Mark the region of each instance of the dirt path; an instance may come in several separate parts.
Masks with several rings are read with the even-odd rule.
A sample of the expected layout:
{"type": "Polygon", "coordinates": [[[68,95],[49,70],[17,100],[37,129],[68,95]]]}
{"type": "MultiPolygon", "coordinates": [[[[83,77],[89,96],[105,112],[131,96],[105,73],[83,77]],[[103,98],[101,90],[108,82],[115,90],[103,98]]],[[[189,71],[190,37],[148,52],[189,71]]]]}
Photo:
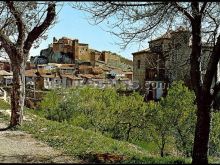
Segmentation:
{"type": "MultiPolygon", "coordinates": [[[[30,136],[32,135],[21,131],[14,131],[8,130],[10,131],[0,131],[0,163],[78,163],[83,163],[83,161],[75,159],[76,158],[66,155],[63,154],[62,151],[56,150],[43,143],[38,141],[30,136]]],[[[5,128],[7,125],[3,121],[1,117],[2,116],[1,109],[0,111],[0,128],[5,128]]]]}

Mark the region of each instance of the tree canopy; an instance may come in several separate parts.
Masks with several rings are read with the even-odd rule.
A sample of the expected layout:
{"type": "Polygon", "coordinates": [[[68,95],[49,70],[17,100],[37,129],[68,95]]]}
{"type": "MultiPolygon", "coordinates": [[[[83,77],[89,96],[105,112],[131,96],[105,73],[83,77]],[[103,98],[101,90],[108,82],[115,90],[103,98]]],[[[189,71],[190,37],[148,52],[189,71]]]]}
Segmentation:
{"type": "Polygon", "coordinates": [[[217,70],[217,66],[220,58],[219,54],[220,50],[220,36],[218,31],[219,25],[219,2],[199,2],[195,1],[185,2],[125,2],[119,1],[99,2],[95,1],[90,3],[86,2],[73,3],[72,6],[78,9],[89,12],[94,23],[97,24],[104,21],[110,21],[109,25],[111,25],[110,32],[116,35],[121,39],[123,49],[131,42],[140,42],[155,36],[163,30],[167,31],[174,27],[181,25],[190,30],[191,34],[191,52],[189,55],[190,78],[192,86],[196,96],[197,112],[197,117],[193,151],[193,164],[208,164],[208,158],[207,158],[211,116],[211,111],[215,96],[218,93],[220,84],[216,83],[215,77],[217,70]],[[206,72],[203,78],[200,68],[202,57],[202,42],[210,43],[213,47],[212,52],[208,59],[208,63],[205,69],[206,72]],[[215,90],[211,94],[210,90],[215,90]]]}

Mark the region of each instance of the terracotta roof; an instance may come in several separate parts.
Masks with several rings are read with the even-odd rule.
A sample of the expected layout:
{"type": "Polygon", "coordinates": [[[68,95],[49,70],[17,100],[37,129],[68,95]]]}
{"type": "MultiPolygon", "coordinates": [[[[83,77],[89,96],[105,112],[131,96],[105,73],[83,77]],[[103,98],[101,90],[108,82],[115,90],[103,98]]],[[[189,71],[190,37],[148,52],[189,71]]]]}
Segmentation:
{"type": "Polygon", "coordinates": [[[100,68],[104,71],[110,71],[111,69],[105,66],[100,66],[100,68]]]}
{"type": "Polygon", "coordinates": [[[41,74],[42,77],[47,78],[60,78],[60,77],[54,74],[49,75],[43,74],[41,74]]]}
{"type": "Polygon", "coordinates": [[[102,74],[103,73],[103,69],[100,67],[93,67],[92,70],[94,74],[102,74]]]}
{"type": "Polygon", "coordinates": [[[105,79],[105,77],[100,75],[94,75],[94,79],[105,79]]]}
{"type": "Polygon", "coordinates": [[[35,69],[31,69],[29,70],[25,70],[25,76],[28,77],[36,77],[38,75],[34,74],[38,71],[35,69]]]}
{"type": "Polygon", "coordinates": [[[92,68],[92,66],[85,65],[81,65],[80,64],[79,69],[83,69],[92,68]]]}
{"type": "Polygon", "coordinates": [[[74,75],[62,75],[60,76],[64,77],[74,80],[81,80],[83,78],[79,77],[78,77],[74,75]]]}
{"type": "Polygon", "coordinates": [[[96,77],[92,74],[79,74],[80,77],[84,78],[88,78],[88,79],[96,77]]]}
{"type": "Polygon", "coordinates": [[[85,65],[80,65],[79,67],[79,71],[82,72],[86,70],[92,71],[92,68],[94,67],[85,65]]]}

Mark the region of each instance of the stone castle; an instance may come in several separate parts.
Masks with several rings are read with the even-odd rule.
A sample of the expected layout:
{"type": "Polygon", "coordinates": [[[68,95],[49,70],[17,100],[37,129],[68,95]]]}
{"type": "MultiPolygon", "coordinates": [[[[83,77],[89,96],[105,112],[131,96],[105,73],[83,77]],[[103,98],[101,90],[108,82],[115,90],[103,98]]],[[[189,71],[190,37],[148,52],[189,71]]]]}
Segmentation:
{"type": "Polygon", "coordinates": [[[49,45],[47,49],[45,49],[41,50],[40,55],[40,56],[35,57],[31,57],[30,61],[33,63],[43,64],[50,63],[71,64],[76,64],[87,63],[87,64],[92,66],[96,66],[100,64],[104,64],[112,66],[121,68],[124,70],[128,70],[132,71],[132,61],[124,58],[119,55],[116,54],[109,51],[100,51],[92,49],[89,48],[89,45],[84,43],[80,43],[78,39],[72,39],[65,37],[63,37],[58,40],[54,37],[53,39],[53,43],[49,45]]]}

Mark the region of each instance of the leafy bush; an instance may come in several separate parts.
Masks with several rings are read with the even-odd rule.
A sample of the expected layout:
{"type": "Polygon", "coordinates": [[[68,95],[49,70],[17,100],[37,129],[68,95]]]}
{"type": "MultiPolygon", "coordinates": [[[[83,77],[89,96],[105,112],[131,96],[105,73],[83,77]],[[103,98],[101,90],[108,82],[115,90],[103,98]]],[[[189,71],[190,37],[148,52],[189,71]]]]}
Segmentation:
{"type": "Polygon", "coordinates": [[[45,97],[41,105],[42,109],[45,109],[45,115],[47,119],[53,120],[61,122],[66,121],[72,125],[81,127],[85,129],[89,129],[96,132],[100,132],[104,135],[115,139],[133,142],[140,141],[145,141],[149,143],[153,142],[157,146],[161,156],[173,153],[165,153],[165,150],[170,150],[169,147],[177,149],[185,155],[190,157],[194,133],[195,117],[195,106],[193,102],[195,98],[194,94],[181,82],[174,82],[168,92],[167,97],[158,102],[152,102],[145,103],[143,97],[139,93],[135,92],[127,96],[119,95],[114,88],[99,89],[97,88],[86,86],[78,88],[74,88],[65,90],[63,89],[49,92],[45,97]]]}
{"type": "Polygon", "coordinates": [[[45,115],[47,119],[58,121],[62,121],[66,120],[70,121],[73,125],[83,127],[83,128],[101,132],[106,135],[117,139],[128,140],[132,138],[137,135],[138,131],[137,130],[141,124],[140,122],[147,110],[146,105],[143,101],[143,97],[138,94],[139,93],[134,93],[129,96],[119,96],[115,89],[111,88],[103,89],[94,88],[85,86],[81,88],[76,88],[70,89],[66,91],[52,91],[47,94],[41,104],[42,109],[45,109],[45,115]]]}
{"type": "Polygon", "coordinates": [[[66,94],[66,90],[62,89],[58,89],[50,91],[45,95],[45,96],[43,100],[40,105],[41,108],[44,112],[45,117],[48,119],[57,121],[61,122],[66,120],[70,120],[72,117],[72,113],[73,115],[72,109],[70,105],[70,104],[66,98],[65,100],[66,94]]]}
{"type": "Polygon", "coordinates": [[[211,131],[210,135],[209,150],[209,155],[220,157],[220,113],[218,112],[213,112],[212,114],[211,131]]]}
{"type": "Polygon", "coordinates": [[[163,156],[165,147],[169,143],[170,145],[175,144],[176,148],[186,156],[191,156],[194,133],[195,127],[194,129],[196,116],[195,112],[196,108],[194,104],[195,97],[194,93],[185,86],[182,81],[174,82],[168,90],[168,95],[164,98],[163,98],[158,102],[151,102],[149,107],[151,107],[153,116],[149,127],[147,127],[147,131],[151,131],[150,132],[152,139],[158,147],[160,151],[161,156],[163,156]]]}

